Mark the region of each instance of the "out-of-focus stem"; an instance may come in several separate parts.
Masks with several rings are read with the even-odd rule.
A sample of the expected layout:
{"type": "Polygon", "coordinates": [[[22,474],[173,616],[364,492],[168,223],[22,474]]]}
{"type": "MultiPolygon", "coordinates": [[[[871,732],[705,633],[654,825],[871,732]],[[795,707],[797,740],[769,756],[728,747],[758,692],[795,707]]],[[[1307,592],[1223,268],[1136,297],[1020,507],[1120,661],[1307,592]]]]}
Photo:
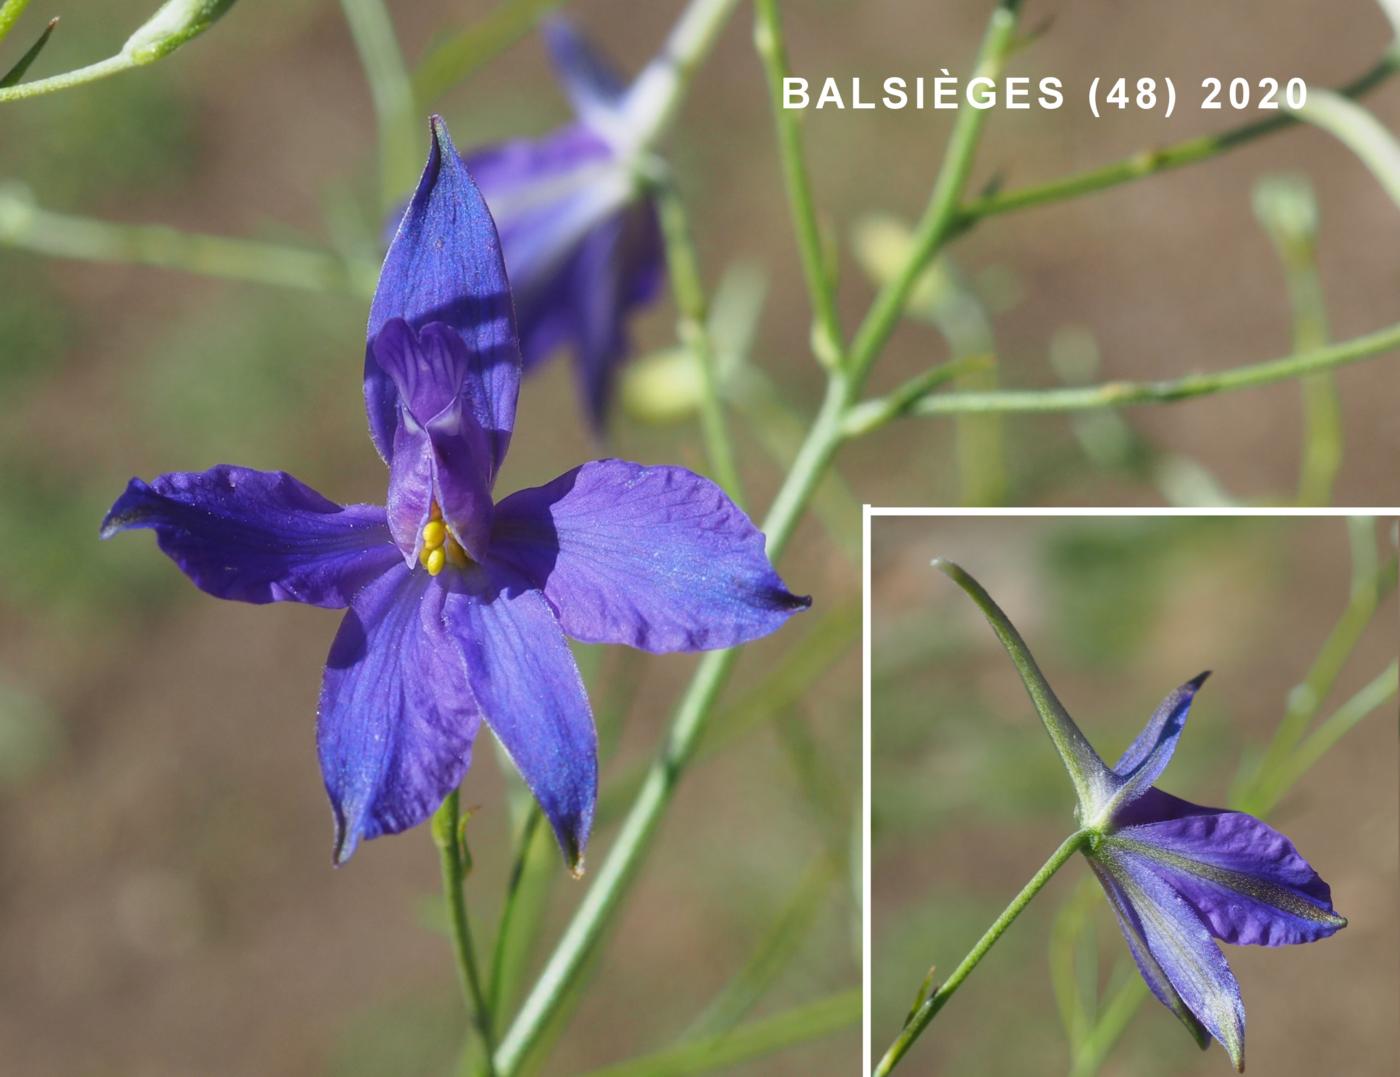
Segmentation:
{"type": "MultiPolygon", "coordinates": [[[[857,381],[862,380],[899,322],[908,299],[924,268],[952,233],[959,218],[958,207],[971,172],[975,152],[988,110],[969,108],[959,110],[930,201],[915,230],[911,250],[902,270],[880,290],[852,341],[845,364],[857,381]]],[[[997,81],[1012,46],[1020,0],[1000,0],[987,28],[972,78],[984,77],[997,81]]]]}
{"type": "Polygon", "coordinates": [[[0,243],[50,256],[172,269],[208,276],[302,290],[341,293],[364,297],[372,295],[379,267],[371,262],[344,258],[330,253],[244,239],[188,232],[164,226],[116,223],[49,211],[34,205],[26,189],[12,185],[0,185],[0,243]]]}
{"type": "Polygon", "coordinates": [[[784,107],[784,80],[789,70],[777,0],[756,0],[755,44],[766,71],[789,203],[804,273],[815,317],[812,340],[814,353],[823,366],[832,367],[840,364],[843,337],[835,302],[835,287],[824,256],[821,231],[813,200],[809,173],[806,164],[799,113],[784,107]]]}
{"type": "Polygon", "coordinates": [[[340,0],[369,87],[377,125],[380,160],[381,208],[389,209],[410,192],[421,157],[415,96],[389,13],[381,0],[340,0]]]}
{"type": "Polygon", "coordinates": [[[657,199],[671,286],[678,310],[680,341],[691,353],[701,373],[700,413],[702,432],[708,458],[717,481],[736,502],[742,503],[742,489],[721,397],[714,348],[709,332],[707,305],[685,207],[670,180],[657,185],[657,199]]]}

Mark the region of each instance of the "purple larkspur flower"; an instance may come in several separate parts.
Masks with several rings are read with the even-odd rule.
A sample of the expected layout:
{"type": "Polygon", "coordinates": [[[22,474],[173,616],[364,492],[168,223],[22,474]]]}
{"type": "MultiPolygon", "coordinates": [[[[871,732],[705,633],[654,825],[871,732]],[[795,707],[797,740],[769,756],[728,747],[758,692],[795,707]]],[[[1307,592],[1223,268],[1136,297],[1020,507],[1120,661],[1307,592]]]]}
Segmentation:
{"type": "Polygon", "coordinates": [[[102,523],[103,537],[131,528],[154,528],[160,548],[202,589],[218,597],[260,603],[285,600],[348,610],[329,652],[319,706],[317,732],[320,761],[336,824],[334,859],[342,864],[361,840],[404,830],[424,820],[464,778],[480,722],[490,726],[549,819],[571,868],[580,869],[597,795],[596,735],[587,696],[566,639],[624,644],[656,653],[730,647],[769,634],[811,601],[790,594],[766,557],[764,536],[715,484],[684,469],[600,459],[496,502],[492,489],[512,435],[521,365],[510,295],[492,217],[436,116],[428,163],[384,264],[368,325],[364,388],[372,438],[389,469],[387,505],[338,505],[286,474],[228,466],[132,481],[102,523]]]}
{"type": "Polygon", "coordinates": [[[1203,1049],[1213,1038],[1221,1043],[1237,1071],[1244,1069],[1244,1009],[1238,984],[1216,940],[1241,945],[1283,946],[1320,940],[1347,925],[1334,910],[1329,887],[1283,834],[1247,813],[1196,805],[1155,788],[1183,732],[1194,696],[1210,674],[1204,672],[1169,694],[1113,768],[1107,766],[1060,703],[1009,619],[971,576],[950,562],[936,561],[981,607],[1016,664],[1078,793],[1077,816],[1090,837],[1083,851],[1105,891],[1134,960],[1151,992],[1182,1021],[1203,1049]]]}
{"type": "Polygon", "coordinates": [[[616,370],[629,351],[627,320],[633,311],[657,298],[665,269],[657,209],[638,176],[634,162],[645,125],[636,95],[647,91],[642,79],[628,88],[569,22],[557,18],[545,23],[544,32],[557,73],[576,113],[574,121],[541,138],[513,140],[472,150],[463,156],[496,221],[515,300],[523,360],[527,372],[565,345],[573,351],[579,388],[590,420],[599,430],[605,420],[616,370]]]}

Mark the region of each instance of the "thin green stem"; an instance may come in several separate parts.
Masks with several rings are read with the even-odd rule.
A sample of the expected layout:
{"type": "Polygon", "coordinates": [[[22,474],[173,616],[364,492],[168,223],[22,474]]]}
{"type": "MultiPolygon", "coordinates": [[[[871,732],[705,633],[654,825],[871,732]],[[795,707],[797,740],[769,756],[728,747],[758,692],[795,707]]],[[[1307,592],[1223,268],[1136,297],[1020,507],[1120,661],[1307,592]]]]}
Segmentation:
{"type": "MultiPolygon", "coordinates": [[[[1247,123],[1221,133],[1192,139],[1156,150],[1145,150],[1114,163],[1047,183],[1002,191],[975,199],[965,204],[957,215],[956,227],[961,230],[987,217],[1047,204],[1065,201],[1166,171],[1207,160],[1264,136],[1292,126],[1301,121],[1295,115],[1282,112],[1268,119],[1247,123]]],[[[1400,50],[1392,47],[1372,68],[1337,91],[1346,98],[1360,97],[1386,80],[1400,68],[1400,50]]]]}
{"type": "Polygon", "coordinates": [[[494,1058],[494,1035],[491,1015],[479,974],[471,932],[465,893],[465,876],[468,866],[464,852],[459,791],[453,790],[433,816],[432,836],[439,850],[445,904],[452,930],[454,949],[464,1000],[473,1017],[483,1041],[483,1053],[488,1077],[495,1077],[494,1058]]]}
{"type": "Polygon", "coordinates": [[[0,244],[52,256],[107,263],[136,264],[281,287],[368,297],[372,295],[378,271],[377,265],[324,252],[250,240],[181,231],[167,226],[123,224],[52,212],[35,206],[24,188],[0,184],[0,244]]]}
{"type": "Polygon", "coordinates": [[[678,333],[682,344],[693,356],[701,375],[700,414],[702,433],[708,458],[716,480],[736,501],[742,503],[742,487],[725,416],[713,343],[709,332],[707,304],[686,210],[672,183],[667,180],[657,185],[657,198],[670,281],[678,312],[678,333]]]}
{"type": "Polygon", "coordinates": [[[1121,1034],[1148,994],[1146,983],[1134,968],[1129,968],[1127,976],[1123,977],[1100,1012],[1096,1022],[1073,1057],[1070,1077],[1090,1077],[1097,1073],[1108,1051],[1121,1034]]]}
{"type": "MultiPolygon", "coordinates": [[[[678,782],[707,727],[712,711],[737,659],[737,650],[711,651],[701,659],[679,703],[663,748],[647,773],[605,861],[503,1039],[496,1057],[497,1070],[506,1077],[516,1074],[575,985],[646,852],[678,782]]],[[[870,356],[848,376],[840,370],[830,372],[823,401],[762,525],[770,559],[777,563],[843,440],[842,424],[882,340],[873,342],[870,356]]],[[[941,190],[951,190],[954,203],[967,176],[963,156],[970,155],[976,132],[958,131],[953,135],[960,152],[948,154],[935,189],[936,204],[941,190]],[[963,178],[956,183],[942,178],[943,173],[960,170],[963,178]]],[[[984,46],[984,56],[1008,49],[1017,0],[1003,0],[994,14],[984,46]]],[[[713,27],[690,18],[696,11],[705,14],[715,27],[732,6],[731,0],[695,0],[682,23],[702,28],[688,34],[690,40],[713,38],[713,27]]],[[[905,296],[895,296],[892,318],[898,318],[905,296]]],[[[667,52],[677,50],[676,33],[667,52]]]]}
{"type": "Polygon", "coordinates": [[[414,93],[389,13],[381,0],[340,0],[369,87],[377,125],[380,159],[381,205],[387,209],[403,199],[410,190],[421,155],[414,93]]]}
{"type": "Polygon", "coordinates": [[[0,89],[0,103],[28,99],[72,88],[141,66],[128,55],[118,54],[101,61],[57,75],[0,89]]]}
{"type": "Polygon", "coordinates": [[[873,1071],[876,1077],[884,1077],[894,1069],[928,1025],[1028,904],[1050,879],[1072,856],[1089,842],[1093,832],[1080,829],[1066,839],[991,925],[945,982],[916,1009],[873,1071]]]}
{"type": "MultiPolygon", "coordinates": [[[[493,949],[487,1001],[489,1011],[493,1015],[504,1012],[510,998],[510,990],[524,956],[525,945],[517,933],[519,918],[527,914],[526,903],[527,874],[530,868],[537,834],[542,834],[543,813],[533,800],[521,827],[493,949]]],[[[553,861],[552,849],[547,853],[553,861]]]]}
{"type": "Polygon", "coordinates": [[[828,269],[805,156],[799,111],[784,108],[784,82],[789,70],[777,0],[756,0],[754,41],[766,71],[789,203],[806,282],[814,312],[812,343],[814,353],[824,367],[840,365],[843,336],[836,307],[834,282],[828,269]]]}
{"type": "Polygon", "coordinates": [[[1400,687],[1400,666],[1393,660],[1386,669],[1342,704],[1279,766],[1260,796],[1260,806],[1263,811],[1270,811],[1282,796],[1348,732],[1377,709],[1394,699],[1400,687]]]}
{"type": "MultiPolygon", "coordinates": [[[[909,255],[901,271],[880,290],[851,342],[846,365],[857,382],[862,381],[901,319],[907,301],[929,261],[951,235],[959,219],[958,207],[967,183],[988,109],[959,109],[930,202],[915,230],[909,255]]],[[[997,81],[1013,44],[1020,0],[1000,0],[986,30],[972,77],[984,77],[997,81]]]]}
{"type": "Polygon", "coordinates": [[[924,397],[910,411],[920,415],[953,415],[973,412],[992,413],[1042,413],[1078,411],[1134,405],[1170,403],[1194,397],[1255,387],[1328,371],[1377,356],[1400,347],[1400,323],[1348,341],[1278,359],[1224,370],[1153,382],[1117,381],[1089,387],[951,393],[924,397]]]}
{"type": "Polygon", "coordinates": [[[1259,815],[1265,814],[1285,789],[1275,787],[1274,773],[1295,750],[1335,684],[1343,668],[1382,601],[1397,585],[1398,558],[1392,554],[1367,580],[1354,581],[1347,604],[1301,682],[1290,691],[1283,715],[1259,765],[1232,798],[1232,806],[1259,815]]]}

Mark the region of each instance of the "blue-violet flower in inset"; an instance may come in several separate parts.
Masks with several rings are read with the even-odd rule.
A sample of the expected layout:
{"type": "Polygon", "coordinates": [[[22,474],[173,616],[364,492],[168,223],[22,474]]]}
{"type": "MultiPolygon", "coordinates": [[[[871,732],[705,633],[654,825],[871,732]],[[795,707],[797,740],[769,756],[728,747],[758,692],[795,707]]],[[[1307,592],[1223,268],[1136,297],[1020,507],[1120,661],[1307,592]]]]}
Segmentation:
{"type": "Polygon", "coordinates": [[[1152,993],[1180,1019],[1204,1049],[1212,1037],[1222,1043],[1237,1071],[1244,1069],[1244,1008],[1237,983],[1215,939],[1234,944],[1277,946],[1317,941],[1347,925],[1334,910],[1329,887],[1282,833],[1246,813],[1196,805],[1162,792],[1154,784],[1171,759],[1196,693],[1209,674],[1201,674],[1169,694],[1113,768],[1107,766],[1059,702],[1016,629],[977,582],[958,566],[939,560],[935,563],[976,600],[1012,657],[1077,790],[1079,822],[1090,833],[1084,853],[1104,889],[1139,970],[1152,993]]]}
{"type": "Polygon", "coordinates": [[[364,388],[372,438],[389,469],[387,506],[340,506],[288,475],[228,466],[131,481],[102,524],[103,537],[131,528],[153,528],[161,548],[202,589],[219,597],[259,603],[286,600],[348,610],[325,666],[317,729],[320,763],[336,821],[334,860],[344,863],[361,840],[404,830],[424,820],[463,779],[480,721],[489,725],[547,815],[572,870],[580,870],[597,794],[596,734],[583,684],[565,639],[624,644],[658,653],[728,647],[766,635],[811,601],[790,594],[766,557],[763,536],[715,484],[683,469],[600,459],[496,502],[492,490],[514,426],[521,362],[507,280],[491,215],[436,116],[428,164],[384,264],[368,324],[364,388]]]}
{"type": "Polygon", "coordinates": [[[643,80],[627,88],[569,23],[557,18],[545,23],[544,31],[557,72],[574,109],[576,120],[542,138],[513,140],[472,150],[463,156],[496,221],[515,300],[524,365],[527,372],[564,345],[573,350],[579,387],[591,423],[600,430],[605,420],[616,369],[630,350],[626,325],[629,313],[657,298],[665,269],[657,209],[637,176],[635,157],[644,138],[645,109],[637,107],[635,88],[647,89],[643,80]]]}

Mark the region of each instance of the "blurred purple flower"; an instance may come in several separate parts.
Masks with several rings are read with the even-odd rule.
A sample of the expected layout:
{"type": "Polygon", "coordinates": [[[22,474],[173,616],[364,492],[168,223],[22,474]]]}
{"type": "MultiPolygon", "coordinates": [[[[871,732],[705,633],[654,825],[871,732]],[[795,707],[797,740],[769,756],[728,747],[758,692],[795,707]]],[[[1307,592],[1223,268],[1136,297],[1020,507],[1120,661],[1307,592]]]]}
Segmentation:
{"type": "Polygon", "coordinates": [[[1329,888],[1285,836],[1247,813],[1199,806],[1167,794],[1152,785],[1167,765],[1183,730],[1193,698],[1209,674],[1204,673],[1170,693],[1111,771],[1095,753],[1083,758],[1098,794],[1080,807],[1081,820],[1095,832],[1085,854],[1104,889],[1143,978],[1155,996],[1181,1020],[1204,1049],[1213,1037],[1223,1045],[1237,1071],[1244,1068],[1244,1009],[1237,982],[1215,939],[1235,944],[1275,946],[1317,941],[1347,925],[1334,911],[1329,888]]]}
{"type": "Polygon", "coordinates": [[[605,420],[616,369],[630,348],[625,324],[631,311],[656,299],[663,276],[663,252],[656,208],[637,177],[633,161],[641,138],[638,108],[628,107],[632,92],[566,20],[553,19],[543,29],[558,75],[577,115],[575,121],[538,140],[515,140],[473,150],[463,157],[496,219],[514,296],[524,365],[527,372],[564,344],[573,349],[579,386],[591,422],[600,430],[605,420]]]}
{"type": "Polygon", "coordinates": [[[514,426],[521,361],[509,291],[491,215],[436,116],[428,164],[387,256],[371,311],[366,344],[365,395],[373,441],[390,469],[387,507],[334,504],[286,473],[227,466],[131,481],[102,524],[104,538],[129,528],[153,528],[161,548],[202,589],[218,597],[253,602],[292,601],[348,610],[330,650],[320,700],[317,732],[321,767],[336,820],[334,860],[342,864],[362,840],[407,829],[428,817],[465,776],[479,722],[488,723],[546,813],[572,870],[580,870],[597,794],[596,734],[583,684],[566,640],[625,644],[655,653],[729,647],[768,634],[811,601],[791,595],[766,558],[763,536],[716,485],[683,469],[600,459],[496,502],[491,492],[514,426]]]}

